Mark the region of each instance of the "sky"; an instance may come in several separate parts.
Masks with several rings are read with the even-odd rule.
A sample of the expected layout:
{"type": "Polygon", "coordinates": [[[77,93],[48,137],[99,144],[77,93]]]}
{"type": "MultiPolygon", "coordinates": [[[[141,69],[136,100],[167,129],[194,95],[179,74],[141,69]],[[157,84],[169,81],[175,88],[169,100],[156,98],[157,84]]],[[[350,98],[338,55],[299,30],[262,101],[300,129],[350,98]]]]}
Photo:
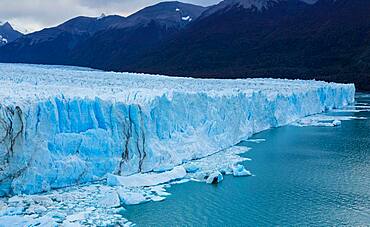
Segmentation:
{"type": "MultiPolygon", "coordinates": [[[[125,16],[127,16],[147,6],[161,2],[161,0],[0,0],[0,22],[8,21],[16,29],[24,33],[28,33],[40,30],[46,27],[52,27],[62,23],[67,20],[77,16],[90,16],[95,17],[99,16],[103,13],[107,15],[114,14],[125,16]]],[[[180,0],[183,2],[206,6],[212,5],[217,3],[221,0],[180,0]]]]}

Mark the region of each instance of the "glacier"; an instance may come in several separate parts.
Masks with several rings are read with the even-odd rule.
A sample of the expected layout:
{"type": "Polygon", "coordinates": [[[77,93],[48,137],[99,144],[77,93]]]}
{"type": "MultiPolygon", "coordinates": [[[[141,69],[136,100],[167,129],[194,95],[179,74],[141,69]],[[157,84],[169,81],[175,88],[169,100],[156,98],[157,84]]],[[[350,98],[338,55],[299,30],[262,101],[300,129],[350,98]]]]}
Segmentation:
{"type": "Polygon", "coordinates": [[[76,67],[12,64],[0,64],[0,196],[23,194],[33,194],[74,185],[102,180],[112,175],[119,176],[129,176],[133,174],[172,169],[179,165],[212,155],[234,145],[256,133],[270,128],[289,124],[307,116],[346,106],[354,102],[355,88],[353,84],[340,84],[317,81],[288,80],[280,79],[243,79],[231,80],[176,78],[157,75],[106,72],[76,67]]]}

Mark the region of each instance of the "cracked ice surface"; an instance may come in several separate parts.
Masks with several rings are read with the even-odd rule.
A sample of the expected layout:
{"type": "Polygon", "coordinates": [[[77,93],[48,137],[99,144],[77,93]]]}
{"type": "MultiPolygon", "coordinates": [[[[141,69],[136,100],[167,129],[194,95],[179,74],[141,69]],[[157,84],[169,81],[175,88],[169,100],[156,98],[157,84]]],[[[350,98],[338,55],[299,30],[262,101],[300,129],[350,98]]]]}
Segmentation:
{"type": "Polygon", "coordinates": [[[105,179],[110,174],[125,176],[137,173],[171,169],[177,165],[208,156],[238,143],[256,133],[269,128],[285,125],[296,121],[302,117],[345,106],[354,102],[355,86],[314,81],[263,79],[218,80],[206,80],[186,78],[174,78],[140,74],[104,72],[81,68],[72,67],[11,64],[0,64],[0,195],[31,194],[83,183],[105,179]]]}

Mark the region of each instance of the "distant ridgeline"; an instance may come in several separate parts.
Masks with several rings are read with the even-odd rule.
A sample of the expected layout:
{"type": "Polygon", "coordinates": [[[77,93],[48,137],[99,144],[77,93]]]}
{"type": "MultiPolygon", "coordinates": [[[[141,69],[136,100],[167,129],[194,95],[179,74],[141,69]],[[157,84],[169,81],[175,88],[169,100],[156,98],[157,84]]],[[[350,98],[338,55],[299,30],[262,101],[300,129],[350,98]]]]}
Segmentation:
{"type": "Polygon", "coordinates": [[[321,0],[316,1],[290,0],[224,0],[218,4],[207,8],[178,2],[167,2],[148,7],[128,17],[112,16],[94,18],[78,17],[56,27],[26,35],[0,48],[0,62],[16,62],[71,65],[84,66],[106,70],[155,73],[178,76],[229,78],[252,77],[273,77],[313,79],[341,82],[355,82],[358,89],[370,90],[370,0],[321,0]]]}

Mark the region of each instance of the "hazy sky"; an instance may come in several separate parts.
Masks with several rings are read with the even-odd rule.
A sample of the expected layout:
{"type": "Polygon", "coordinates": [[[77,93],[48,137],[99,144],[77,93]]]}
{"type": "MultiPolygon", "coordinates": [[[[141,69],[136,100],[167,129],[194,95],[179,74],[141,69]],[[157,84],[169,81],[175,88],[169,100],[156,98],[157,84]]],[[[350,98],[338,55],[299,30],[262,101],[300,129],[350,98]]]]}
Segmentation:
{"type": "MultiPolygon", "coordinates": [[[[81,15],[90,16],[98,16],[102,13],[109,14],[117,14],[126,16],[144,7],[160,2],[160,0],[0,0],[0,21],[9,21],[14,27],[22,32],[30,32],[57,25],[73,17],[81,15]]],[[[222,0],[181,0],[184,2],[207,6],[217,3],[222,0]]]]}

